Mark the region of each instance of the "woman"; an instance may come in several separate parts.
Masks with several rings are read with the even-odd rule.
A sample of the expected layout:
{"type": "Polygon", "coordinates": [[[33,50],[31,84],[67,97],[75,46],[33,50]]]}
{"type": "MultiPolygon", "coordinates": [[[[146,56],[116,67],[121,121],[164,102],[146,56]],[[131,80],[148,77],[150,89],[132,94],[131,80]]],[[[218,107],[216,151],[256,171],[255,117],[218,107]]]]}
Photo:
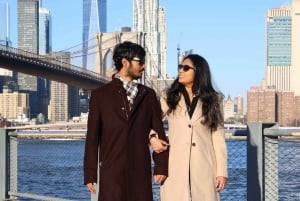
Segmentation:
{"type": "Polygon", "coordinates": [[[161,187],[161,201],[220,201],[219,192],[225,188],[227,181],[227,151],[223,126],[222,105],[222,94],[218,93],[212,86],[211,75],[208,63],[203,57],[195,54],[191,54],[184,58],[183,62],[178,66],[178,77],[167,91],[161,97],[161,105],[164,117],[167,117],[169,126],[169,176],[161,187]]]}

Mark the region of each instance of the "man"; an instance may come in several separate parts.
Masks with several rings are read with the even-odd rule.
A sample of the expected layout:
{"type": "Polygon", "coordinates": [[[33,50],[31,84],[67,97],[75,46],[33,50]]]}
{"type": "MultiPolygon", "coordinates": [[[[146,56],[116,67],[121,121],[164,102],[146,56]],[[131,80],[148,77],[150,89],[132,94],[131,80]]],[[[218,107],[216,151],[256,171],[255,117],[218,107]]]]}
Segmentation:
{"type": "MultiPolygon", "coordinates": [[[[95,193],[94,185],[97,181],[97,164],[99,164],[100,172],[98,200],[111,201],[153,201],[152,188],[151,157],[149,147],[149,137],[151,133],[151,129],[155,130],[159,139],[153,140],[156,144],[156,149],[164,150],[157,145],[160,139],[163,144],[166,139],[161,118],[161,111],[158,100],[153,90],[136,82],[141,77],[145,69],[145,51],[140,45],[130,42],[123,42],[115,47],[113,54],[113,59],[117,72],[113,77],[111,82],[103,86],[92,91],[90,101],[88,121],[88,127],[85,147],[84,164],[84,182],[87,186],[90,192],[95,193]]],[[[165,180],[168,173],[168,152],[164,151],[160,153],[153,152],[153,159],[155,163],[154,172],[154,181],[160,183],[165,180]]]]}

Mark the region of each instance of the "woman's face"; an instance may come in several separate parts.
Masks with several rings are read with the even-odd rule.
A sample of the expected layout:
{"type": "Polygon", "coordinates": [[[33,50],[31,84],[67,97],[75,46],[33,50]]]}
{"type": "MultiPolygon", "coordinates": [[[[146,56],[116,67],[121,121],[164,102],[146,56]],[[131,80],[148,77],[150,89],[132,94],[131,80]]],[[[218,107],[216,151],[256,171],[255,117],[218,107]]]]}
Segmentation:
{"type": "Polygon", "coordinates": [[[194,80],[195,72],[195,68],[192,63],[190,59],[189,60],[188,58],[184,60],[181,65],[178,66],[178,82],[185,86],[186,87],[192,87],[194,80]]]}

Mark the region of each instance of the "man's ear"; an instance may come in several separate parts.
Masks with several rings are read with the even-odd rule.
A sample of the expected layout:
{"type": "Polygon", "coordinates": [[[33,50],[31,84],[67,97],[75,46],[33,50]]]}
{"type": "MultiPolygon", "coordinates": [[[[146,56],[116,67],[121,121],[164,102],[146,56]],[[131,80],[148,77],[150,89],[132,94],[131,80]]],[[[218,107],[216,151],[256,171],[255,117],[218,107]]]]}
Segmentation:
{"type": "Polygon", "coordinates": [[[128,67],[129,63],[129,62],[126,58],[122,58],[122,66],[124,67],[128,67]]]}

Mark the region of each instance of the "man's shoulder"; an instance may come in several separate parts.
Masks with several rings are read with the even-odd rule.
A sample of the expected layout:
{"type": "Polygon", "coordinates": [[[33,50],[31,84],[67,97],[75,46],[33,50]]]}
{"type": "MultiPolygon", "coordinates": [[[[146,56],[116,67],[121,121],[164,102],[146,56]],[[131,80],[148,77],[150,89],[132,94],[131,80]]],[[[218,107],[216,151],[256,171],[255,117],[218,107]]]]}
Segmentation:
{"type": "Polygon", "coordinates": [[[100,91],[108,89],[106,88],[111,88],[114,84],[114,82],[113,81],[109,81],[109,82],[102,85],[98,87],[93,89],[92,91],[100,91]]]}
{"type": "Polygon", "coordinates": [[[142,91],[146,92],[148,95],[156,96],[156,93],[154,89],[150,87],[146,86],[142,84],[139,84],[139,90],[142,91]]]}
{"type": "Polygon", "coordinates": [[[99,94],[104,93],[108,91],[112,88],[112,85],[110,81],[109,83],[107,83],[103,85],[93,89],[91,92],[93,93],[91,94],[99,94]]]}
{"type": "Polygon", "coordinates": [[[142,84],[139,84],[140,89],[141,89],[151,92],[155,92],[153,88],[146,86],[142,84]]]}

